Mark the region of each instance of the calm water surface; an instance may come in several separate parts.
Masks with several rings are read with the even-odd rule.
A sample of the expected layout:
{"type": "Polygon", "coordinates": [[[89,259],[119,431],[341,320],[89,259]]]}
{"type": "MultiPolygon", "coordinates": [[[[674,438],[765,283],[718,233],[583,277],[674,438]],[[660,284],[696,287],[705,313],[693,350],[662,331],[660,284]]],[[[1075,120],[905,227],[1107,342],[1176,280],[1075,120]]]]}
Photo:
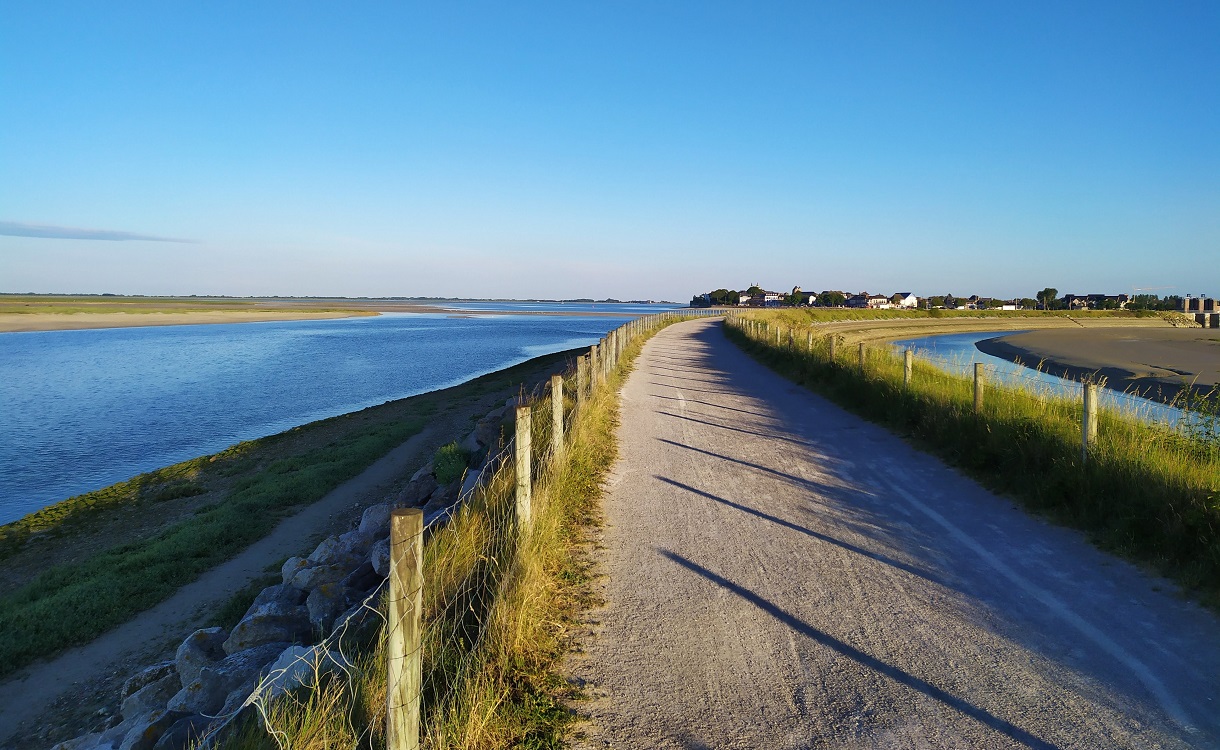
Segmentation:
{"type": "MultiPolygon", "coordinates": [[[[984,353],[977,349],[976,344],[981,341],[1026,332],[1022,331],[1007,331],[999,334],[995,332],[944,334],[893,341],[893,346],[900,351],[908,348],[912,349],[916,358],[931,360],[944,369],[963,375],[972,375],[974,362],[983,363],[986,367],[986,377],[1008,385],[1018,386],[1050,395],[1082,400],[1082,386],[1080,382],[1055,376],[984,353]]],[[[1122,410],[1137,418],[1147,421],[1176,425],[1186,417],[1181,410],[1141,397],[1101,388],[1098,395],[1098,407],[1122,410]]]]}
{"type": "MultiPolygon", "coordinates": [[[[492,315],[472,317],[388,313],[378,317],[315,321],[225,324],[0,334],[0,523],[6,523],[49,504],[164,466],[218,451],[239,441],[273,434],[307,422],[452,385],[548,353],[592,344],[626,317],[492,315]]],[[[659,306],[603,305],[617,313],[645,314],[673,308],[659,306]]],[[[578,306],[551,306],[542,308],[583,312],[578,306]]]]}

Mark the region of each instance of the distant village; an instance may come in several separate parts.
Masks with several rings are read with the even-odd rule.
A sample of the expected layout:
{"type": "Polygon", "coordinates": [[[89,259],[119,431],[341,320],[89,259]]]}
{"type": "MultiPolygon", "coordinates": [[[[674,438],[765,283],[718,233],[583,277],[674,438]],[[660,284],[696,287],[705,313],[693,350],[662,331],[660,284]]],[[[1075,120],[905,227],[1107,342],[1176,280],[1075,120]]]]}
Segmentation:
{"type": "Polygon", "coordinates": [[[1032,297],[1008,299],[973,295],[960,297],[950,294],[922,297],[903,291],[887,294],[875,294],[865,291],[854,293],[839,290],[805,291],[798,285],[789,292],[769,291],[752,284],[748,289],[737,291],[724,288],[693,296],[691,307],[731,306],[772,308],[781,307],[833,307],[867,309],[955,309],[978,310],[1105,310],[1136,309],[1190,312],[1218,311],[1216,300],[1210,298],[1172,295],[1163,298],[1153,294],[1059,294],[1058,290],[1047,287],[1032,297]]]}

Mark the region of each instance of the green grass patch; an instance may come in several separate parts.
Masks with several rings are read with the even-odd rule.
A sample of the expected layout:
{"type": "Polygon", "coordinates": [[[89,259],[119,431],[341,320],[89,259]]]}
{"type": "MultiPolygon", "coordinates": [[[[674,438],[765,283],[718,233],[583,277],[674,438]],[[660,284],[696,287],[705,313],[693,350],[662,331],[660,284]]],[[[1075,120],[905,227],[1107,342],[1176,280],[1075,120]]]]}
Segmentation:
{"type": "Polygon", "coordinates": [[[1099,438],[1086,463],[1081,456],[1081,405],[1075,401],[989,382],[981,415],[973,412],[973,381],[916,361],[911,388],[903,387],[903,359],[887,347],[869,349],[863,371],[854,350],[830,360],[828,339],[817,339],[809,350],[803,335],[790,347],[783,329],[777,346],[773,331],[782,322],[763,318],[759,336],[727,324],[728,337],[764,364],[874,422],[885,425],[965,470],[992,488],[1020,498],[1027,506],[1062,523],[1088,531],[1101,546],[1153,566],[1197,593],[1211,606],[1220,606],[1220,444],[1138,421],[1118,412],[1101,411],[1099,438]]]}

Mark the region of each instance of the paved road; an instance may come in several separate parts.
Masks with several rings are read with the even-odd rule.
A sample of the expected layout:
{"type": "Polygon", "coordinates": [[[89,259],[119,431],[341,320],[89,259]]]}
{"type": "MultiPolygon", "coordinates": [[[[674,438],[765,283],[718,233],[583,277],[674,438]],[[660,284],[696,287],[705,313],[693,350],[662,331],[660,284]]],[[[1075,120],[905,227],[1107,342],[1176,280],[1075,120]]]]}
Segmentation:
{"type": "Polygon", "coordinates": [[[1169,585],[1091,547],[1079,534],[1038,521],[923,453],[762,368],[725,339],[719,321],[698,321],[672,326],[650,341],[623,391],[620,456],[609,491],[601,561],[607,606],[595,613],[594,634],[571,667],[594,694],[584,746],[634,748],[1153,748],[1220,747],[1220,618],[1174,596],[1169,585]]]}

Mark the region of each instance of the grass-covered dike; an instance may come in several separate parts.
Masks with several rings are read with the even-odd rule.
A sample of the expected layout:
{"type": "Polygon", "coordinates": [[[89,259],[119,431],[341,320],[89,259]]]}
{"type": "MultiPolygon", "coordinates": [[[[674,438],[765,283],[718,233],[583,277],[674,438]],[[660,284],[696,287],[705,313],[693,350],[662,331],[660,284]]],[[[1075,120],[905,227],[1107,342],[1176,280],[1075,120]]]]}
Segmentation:
{"type": "Polygon", "coordinates": [[[990,487],[1020,499],[1028,507],[1067,525],[1085,530],[1102,547],[1157,568],[1213,607],[1220,607],[1220,441],[1136,421],[1116,411],[1101,410],[1098,437],[1085,462],[1081,448],[1081,402],[988,383],[981,413],[974,413],[972,380],[916,360],[911,387],[905,387],[902,356],[886,346],[869,347],[862,368],[856,348],[838,345],[835,358],[830,357],[832,331],[817,331],[809,346],[809,326],[762,312],[727,322],[728,337],[767,366],[864,417],[892,429],[964,470],[990,487]]]}

